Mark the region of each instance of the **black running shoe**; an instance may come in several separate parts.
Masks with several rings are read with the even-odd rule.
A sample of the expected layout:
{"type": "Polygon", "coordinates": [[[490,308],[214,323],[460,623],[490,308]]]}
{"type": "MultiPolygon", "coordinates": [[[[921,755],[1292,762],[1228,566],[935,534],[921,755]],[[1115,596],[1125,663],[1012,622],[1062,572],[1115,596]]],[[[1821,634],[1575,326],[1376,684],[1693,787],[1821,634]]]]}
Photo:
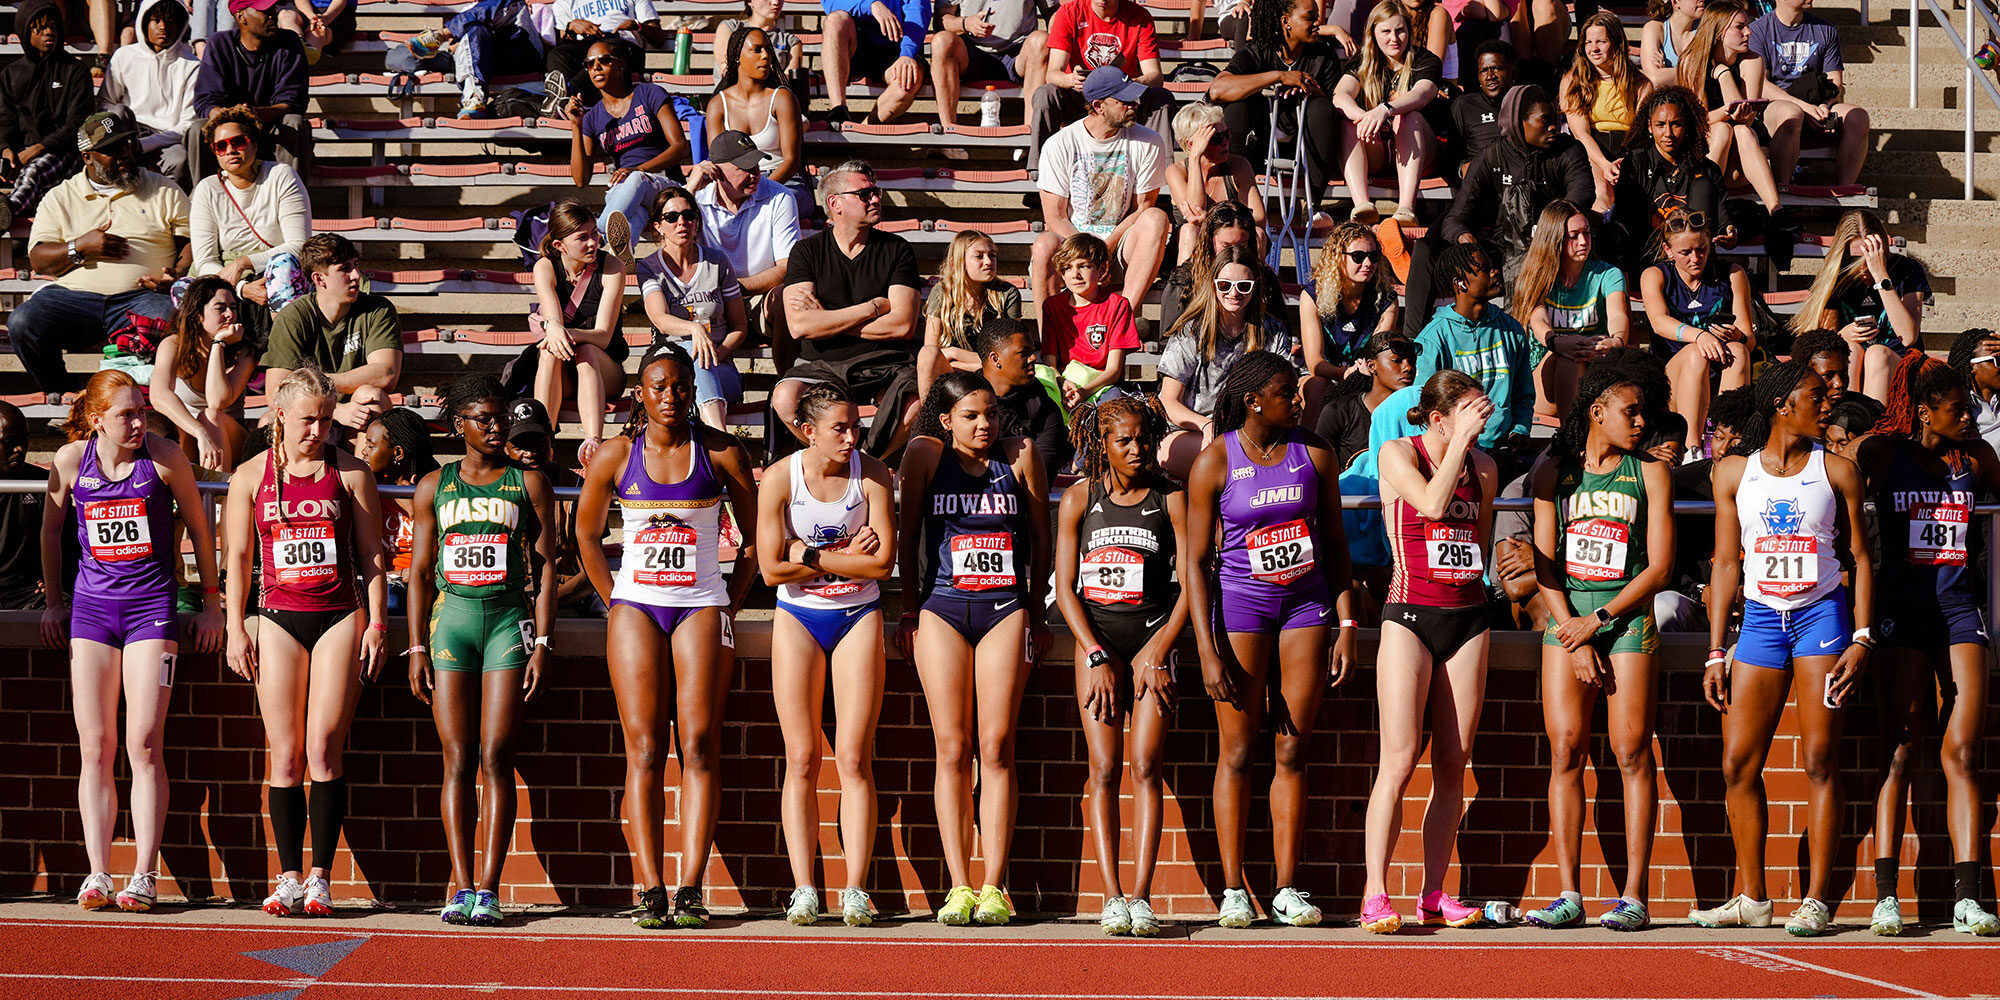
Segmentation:
{"type": "Polygon", "coordinates": [[[637,926],[647,929],[662,929],[670,925],[671,915],[670,897],[664,887],[654,887],[643,890],[639,896],[639,911],[632,917],[637,926]]]}
{"type": "Polygon", "coordinates": [[[676,891],[673,902],[675,911],[674,922],[679,927],[695,929],[705,928],[708,924],[709,914],[704,902],[701,888],[697,886],[683,886],[676,891]]]}

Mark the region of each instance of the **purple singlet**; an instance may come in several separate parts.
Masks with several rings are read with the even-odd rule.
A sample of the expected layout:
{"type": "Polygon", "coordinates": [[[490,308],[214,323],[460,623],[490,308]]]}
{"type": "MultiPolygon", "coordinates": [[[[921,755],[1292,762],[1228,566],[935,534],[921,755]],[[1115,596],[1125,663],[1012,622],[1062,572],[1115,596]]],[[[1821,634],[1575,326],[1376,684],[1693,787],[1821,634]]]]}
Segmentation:
{"type": "Polygon", "coordinates": [[[1331,604],[1318,563],[1317,530],[1320,481],[1307,448],[1292,431],[1278,461],[1268,466],[1256,464],[1245,453],[1236,430],[1223,434],[1230,470],[1218,500],[1222,527],[1222,555],[1219,575],[1221,618],[1225,631],[1264,631],[1335,624],[1330,618],[1331,604]]]}
{"type": "Polygon", "coordinates": [[[71,497],[82,555],[72,597],[71,637],[118,647],[148,639],[178,640],[174,601],[177,585],[171,564],[176,555],[172,527],[174,500],[143,445],[134,456],[132,470],[122,481],[107,481],[99,462],[95,438],[86,443],[71,497]]]}

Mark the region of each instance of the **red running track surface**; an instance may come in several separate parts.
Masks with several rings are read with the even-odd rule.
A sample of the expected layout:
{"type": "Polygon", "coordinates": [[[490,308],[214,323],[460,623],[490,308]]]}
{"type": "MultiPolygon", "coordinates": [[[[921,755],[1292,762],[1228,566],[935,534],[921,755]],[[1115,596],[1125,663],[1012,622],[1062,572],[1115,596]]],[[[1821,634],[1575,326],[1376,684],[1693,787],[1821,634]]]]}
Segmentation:
{"type": "Polygon", "coordinates": [[[979,939],[975,928],[960,937],[883,940],[836,930],[768,937],[677,932],[535,935],[531,925],[499,930],[340,930],[329,920],[311,928],[0,920],[0,998],[70,1000],[97,995],[203,1000],[366,1000],[438,997],[884,997],[1067,1000],[1080,997],[1131,996],[1197,1000],[1214,997],[1463,998],[1630,998],[1634,1000],[1969,997],[2000,993],[2000,948],[1939,932],[1938,943],[1870,943],[1859,927],[1832,939],[1800,943],[1762,935],[1744,943],[1613,941],[1567,944],[1467,932],[1447,939],[1410,935],[1376,941],[1278,930],[1207,941],[1180,936],[1153,941],[979,939]]]}

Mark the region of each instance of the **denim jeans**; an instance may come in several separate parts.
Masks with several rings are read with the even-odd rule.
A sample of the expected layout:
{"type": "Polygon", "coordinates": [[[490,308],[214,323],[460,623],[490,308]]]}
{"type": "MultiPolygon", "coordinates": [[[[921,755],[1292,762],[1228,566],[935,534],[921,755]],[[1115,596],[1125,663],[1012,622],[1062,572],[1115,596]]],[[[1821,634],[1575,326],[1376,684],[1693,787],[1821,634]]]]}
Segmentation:
{"type": "Polygon", "coordinates": [[[67,370],[63,355],[66,349],[85,350],[102,343],[112,331],[127,324],[132,313],[162,321],[172,314],[172,304],[167,294],[140,289],[109,295],[79,291],[53,284],[41,288],[14,309],[8,325],[16,355],[44,393],[75,391],[78,380],[67,370]]]}
{"type": "Polygon", "coordinates": [[[605,202],[605,207],[598,219],[600,230],[604,232],[613,211],[621,212],[630,225],[631,241],[635,246],[646,237],[652,202],[659,191],[680,181],[665,172],[651,173],[634,171],[609,190],[605,202]]]}

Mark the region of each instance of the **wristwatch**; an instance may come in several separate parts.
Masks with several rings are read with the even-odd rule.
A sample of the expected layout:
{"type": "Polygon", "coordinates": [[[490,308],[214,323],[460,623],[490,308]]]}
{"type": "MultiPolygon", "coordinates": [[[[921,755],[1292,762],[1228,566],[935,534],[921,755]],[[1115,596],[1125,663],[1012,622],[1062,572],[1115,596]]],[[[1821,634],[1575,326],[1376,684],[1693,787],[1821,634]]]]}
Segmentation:
{"type": "Polygon", "coordinates": [[[1108,664],[1110,660],[1109,654],[1100,646],[1090,646],[1087,651],[1087,666],[1092,669],[1108,664]]]}
{"type": "Polygon", "coordinates": [[[1600,627],[1611,624],[1612,617],[1607,611],[1605,607],[1599,607],[1594,611],[1594,615],[1598,622],[1600,627]]]}
{"type": "Polygon", "coordinates": [[[1885,278],[1876,283],[1876,288],[1881,291],[1895,291],[1895,286],[1893,280],[1885,277],[1885,278]]]}
{"type": "Polygon", "coordinates": [[[803,565],[816,570],[820,569],[820,560],[821,548],[814,546],[807,545],[804,550],[800,560],[803,565]]]}
{"type": "Polygon", "coordinates": [[[72,266],[81,266],[87,261],[86,255],[79,249],[75,240],[70,240],[66,242],[67,258],[72,266]]]}

